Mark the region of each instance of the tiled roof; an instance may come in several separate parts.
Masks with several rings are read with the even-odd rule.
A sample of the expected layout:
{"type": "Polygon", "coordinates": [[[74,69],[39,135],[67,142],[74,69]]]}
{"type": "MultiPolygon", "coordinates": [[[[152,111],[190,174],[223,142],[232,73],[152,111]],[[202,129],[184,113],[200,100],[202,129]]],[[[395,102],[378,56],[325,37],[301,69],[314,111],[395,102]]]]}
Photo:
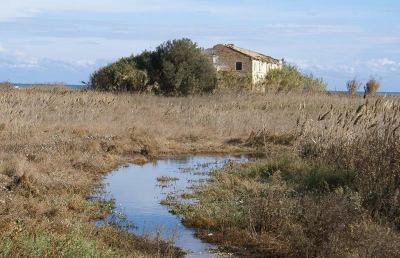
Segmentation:
{"type": "Polygon", "coordinates": [[[275,63],[279,64],[280,62],[280,60],[262,54],[254,51],[238,47],[232,44],[225,44],[224,46],[250,57],[253,59],[260,60],[270,63],[275,63]]]}

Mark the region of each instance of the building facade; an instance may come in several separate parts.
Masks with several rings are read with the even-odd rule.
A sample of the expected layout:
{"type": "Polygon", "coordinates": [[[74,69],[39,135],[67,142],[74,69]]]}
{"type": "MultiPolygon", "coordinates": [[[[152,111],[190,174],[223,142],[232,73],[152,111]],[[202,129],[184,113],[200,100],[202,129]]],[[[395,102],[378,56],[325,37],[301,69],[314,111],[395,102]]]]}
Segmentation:
{"type": "Polygon", "coordinates": [[[224,71],[235,72],[242,75],[247,76],[251,76],[253,84],[256,84],[264,79],[268,72],[273,69],[278,69],[282,68],[283,62],[280,60],[261,54],[254,51],[241,48],[236,46],[232,44],[219,44],[210,49],[208,49],[207,52],[210,56],[215,67],[219,71],[224,71]]]}

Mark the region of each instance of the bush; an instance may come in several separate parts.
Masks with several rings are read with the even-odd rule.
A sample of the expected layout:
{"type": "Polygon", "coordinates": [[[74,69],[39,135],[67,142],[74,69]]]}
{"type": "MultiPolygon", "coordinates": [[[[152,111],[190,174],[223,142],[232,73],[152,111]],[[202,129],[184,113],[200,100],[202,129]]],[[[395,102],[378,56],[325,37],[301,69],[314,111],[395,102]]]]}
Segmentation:
{"type": "Polygon", "coordinates": [[[217,77],[218,75],[218,84],[217,88],[219,92],[236,92],[247,91],[251,90],[252,86],[252,79],[250,75],[246,76],[244,76],[235,72],[223,71],[219,71],[217,77]]]}
{"type": "Polygon", "coordinates": [[[211,62],[206,54],[194,43],[189,39],[181,39],[166,42],[161,45],[154,51],[145,51],[138,55],[127,58],[123,58],[116,62],[100,69],[91,76],[90,85],[92,89],[115,91],[123,91],[140,92],[149,89],[151,84],[154,89],[159,89],[159,93],[167,95],[185,95],[208,92],[212,92],[215,89],[217,81],[216,72],[211,62]]]}
{"type": "Polygon", "coordinates": [[[317,78],[312,75],[305,75],[300,72],[297,67],[290,65],[286,64],[280,69],[276,69],[269,71],[263,83],[266,93],[267,91],[288,92],[292,91],[307,92],[312,92],[325,91],[327,86],[322,79],[317,78]]]}
{"type": "Polygon", "coordinates": [[[138,70],[135,65],[133,58],[122,58],[116,62],[106,66],[100,69],[91,75],[89,86],[93,89],[97,90],[112,91],[119,91],[140,92],[145,90],[147,85],[148,80],[147,75],[144,71],[138,70]]]}
{"type": "Polygon", "coordinates": [[[380,82],[377,80],[373,78],[371,78],[366,84],[365,88],[364,86],[365,96],[372,95],[376,94],[380,87],[380,82]]]}
{"type": "Polygon", "coordinates": [[[357,79],[353,79],[348,81],[346,86],[347,86],[348,93],[351,95],[356,95],[357,91],[361,88],[361,83],[356,80],[357,79]]]}
{"type": "Polygon", "coordinates": [[[207,55],[194,43],[189,39],[176,40],[168,41],[159,46],[155,51],[151,52],[146,51],[134,58],[140,69],[146,70],[150,77],[150,82],[159,84],[161,93],[167,95],[185,95],[198,93],[211,92],[216,88],[217,79],[215,70],[207,55]]]}

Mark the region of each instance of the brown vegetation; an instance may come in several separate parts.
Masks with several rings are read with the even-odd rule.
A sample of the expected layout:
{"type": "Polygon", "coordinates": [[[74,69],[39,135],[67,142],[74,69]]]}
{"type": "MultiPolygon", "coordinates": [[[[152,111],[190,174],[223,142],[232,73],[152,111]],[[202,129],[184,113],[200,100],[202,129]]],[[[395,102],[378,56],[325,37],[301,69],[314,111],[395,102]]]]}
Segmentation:
{"type": "MultiPolygon", "coordinates": [[[[295,133],[296,121],[299,116],[306,118],[317,117],[321,109],[333,105],[337,111],[344,111],[351,107],[355,108],[362,103],[362,99],[339,96],[282,94],[254,95],[221,95],[181,98],[175,97],[167,98],[148,95],[138,95],[75,91],[62,88],[13,89],[0,92],[0,204],[0,256],[39,256],[56,257],[61,255],[82,256],[89,253],[95,256],[178,256],[179,252],[166,243],[158,243],[144,238],[131,235],[113,226],[96,227],[93,222],[106,216],[112,207],[109,203],[87,199],[98,186],[102,175],[119,165],[129,162],[138,162],[157,157],[187,153],[227,153],[248,151],[278,145],[285,149],[293,148],[294,144],[291,134],[295,133]]],[[[380,227],[375,224],[356,224],[365,231],[381,233],[380,227]]],[[[391,234],[380,235],[382,240],[391,238],[391,234]]],[[[378,210],[379,214],[386,214],[384,210],[378,210]]],[[[391,221],[390,211],[386,217],[391,221]]]]}
{"type": "Polygon", "coordinates": [[[361,83],[356,80],[357,79],[351,79],[353,80],[349,80],[346,85],[348,93],[351,95],[356,95],[358,90],[361,88],[361,83]]]}
{"type": "Polygon", "coordinates": [[[374,95],[376,94],[380,87],[380,82],[377,80],[373,78],[371,78],[366,84],[364,88],[365,94],[365,96],[374,95]]]}
{"type": "MultiPolygon", "coordinates": [[[[380,99],[370,100],[355,107],[342,108],[334,105],[317,116],[305,113],[298,121],[298,129],[290,133],[295,140],[274,143],[291,144],[298,152],[289,150],[287,154],[272,154],[269,160],[237,165],[230,165],[212,174],[211,181],[195,190],[194,195],[200,200],[195,204],[174,204],[174,211],[183,215],[185,224],[201,229],[200,236],[210,241],[217,242],[228,250],[251,257],[400,257],[400,129],[399,115],[400,103],[398,99],[380,99]]],[[[261,131],[252,138],[261,143],[271,141],[271,134],[266,131],[261,131]]]]}
{"type": "Polygon", "coordinates": [[[157,181],[161,183],[168,183],[173,181],[177,181],[180,179],[176,177],[164,176],[160,176],[156,178],[157,181]]]}

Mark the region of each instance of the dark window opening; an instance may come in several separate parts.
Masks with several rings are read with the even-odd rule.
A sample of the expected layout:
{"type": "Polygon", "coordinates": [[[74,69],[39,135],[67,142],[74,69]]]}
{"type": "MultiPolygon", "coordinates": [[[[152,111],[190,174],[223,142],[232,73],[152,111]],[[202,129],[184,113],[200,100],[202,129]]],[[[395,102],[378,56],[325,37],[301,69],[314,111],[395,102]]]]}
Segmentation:
{"type": "Polygon", "coordinates": [[[243,66],[242,62],[236,62],[236,70],[238,71],[242,71],[243,66]]]}

